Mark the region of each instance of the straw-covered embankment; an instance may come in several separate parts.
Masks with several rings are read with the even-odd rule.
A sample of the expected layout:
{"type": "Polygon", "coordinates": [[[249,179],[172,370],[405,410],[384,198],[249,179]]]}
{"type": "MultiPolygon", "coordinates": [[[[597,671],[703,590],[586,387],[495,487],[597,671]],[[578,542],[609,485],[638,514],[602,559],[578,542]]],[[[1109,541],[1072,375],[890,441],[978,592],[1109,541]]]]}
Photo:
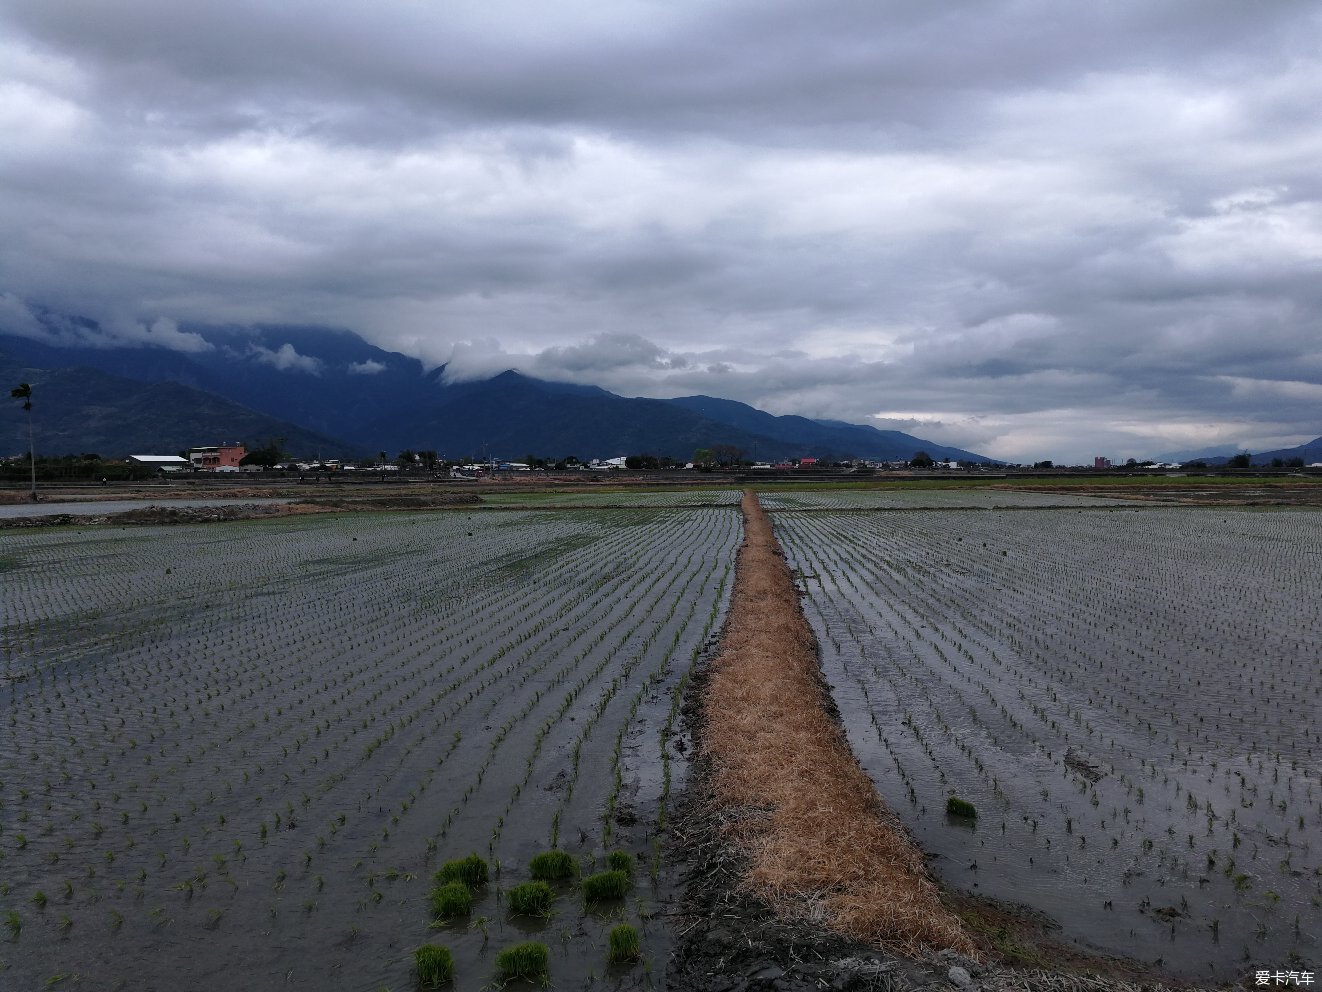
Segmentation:
{"type": "Polygon", "coordinates": [[[950,948],[973,957],[976,947],[957,918],[943,906],[938,889],[927,874],[923,855],[880,801],[871,780],[859,766],[831,709],[818,664],[815,638],[801,610],[798,593],[771,526],[754,493],[746,493],[743,502],[746,532],[722,646],[707,680],[701,746],[710,758],[714,799],[739,816],[728,826],[748,855],[747,889],[787,914],[818,916],[832,931],[911,956],[950,948]]]}
{"type": "Polygon", "coordinates": [[[671,828],[671,842],[685,870],[683,903],[677,915],[675,948],[667,975],[669,986],[687,992],[805,992],[827,988],[847,992],[941,988],[986,992],[1163,992],[1169,988],[1136,963],[1098,957],[1056,943],[1036,917],[1020,918],[1016,907],[968,904],[982,931],[979,940],[942,901],[941,892],[926,871],[924,856],[889,810],[852,754],[819,667],[816,640],[802,612],[792,576],[755,494],[747,492],[742,503],[746,529],[726,623],[715,655],[697,670],[686,695],[685,724],[694,747],[684,801],[671,828]],[[1006,968],[1001,946],[989,944],[989,931],[1019,942],[1034,962],[1032,969],[1006,968]]]}

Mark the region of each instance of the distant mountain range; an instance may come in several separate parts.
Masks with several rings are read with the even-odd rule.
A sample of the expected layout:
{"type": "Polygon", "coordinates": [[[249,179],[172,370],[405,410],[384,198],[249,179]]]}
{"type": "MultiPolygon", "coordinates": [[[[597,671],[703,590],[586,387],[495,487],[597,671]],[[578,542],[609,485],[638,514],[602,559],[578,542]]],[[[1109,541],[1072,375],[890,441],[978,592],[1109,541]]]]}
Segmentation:
{"type": "MultiPolygon", "coordinates": [[[[1288,461],[1299,457],[1307,464],[1322,462],[1322,437],[1294,447],[1251,453],[1251,463],[1256,466],[1268,466],[1275,460],[1288,461]]],[[[1218,466],[1226,464],[1230,458],[1244,451],[1241,447],[1233,445],[1221,445],[1212,447],[1168,453],[1160,456],[1159,460],[1165,462],[1182,462],[1200,461],[1209,466],[1218,466]]]]}
{"type": "MultiPolygon", "coordinates": [[[[238,440],[256,447],[281,438],[289,450],[331,456],[345,450],[345,444],[247,408],[216,395],[169,381],[141,382],[87,368],[39,369],[23,364],[0,352],[0,383],[11,389],[22,381],[33,385],[33,433],[38,455],[93,454],[119,458],[131,454],[174,454],[189,447],[238,440]]],[[[15,401],[0,420],[0,457],[28,452],[27,419],[15,401]]]]}
{"type": "MultiPolygon", "coordinates": [[[[908,459],[921,450],[936,458],[993,462],[984,456],[901,433],[841,422],[768,414],[739,402],[703,395],[664,400],[622,397],[597,387],[540,381],[511,370],[482,381],[446,383],[443,368],[428,370],[415,359],[376,348],[351,332],[317,327],[269,326],[243,328],[190,325],[172,329],[170,341],[191,350],[118,341],[89,319],[37,310],[45,340],[0,324],[0,381],[33,383],[38,452],[56,454],[95,451],[104,455],[171,453],[190,446],[240,439],[254,446],[279,437],[297,454],[350,457],[431,448],[445,457],[602,457],[648,453],[688,460],[697,448],[731,444],[752,459],[821,458],[908,459]]],[[[27,449],[26,424],[16,408],[0,420],[0,455],[27,449]]]]}
{"type": "Polygon", "coordinates": [[[1183,449],[1161,453],[1155,456],[1155,460],[1165,463],[1183,463],[1198,460],[1205,460],[1218,458],[1225,459],[1237,454],[1241,449],[1235,445],[1224,444],[1194,449],[1183,449]]]}
{"type": "MultiPolygon", "coordinates": [[[[1287,462],[1293,459],[1302,459],[1305,465],[1322,462],[1322,436],[1313,440],[1294,447],[1251,453],[1251,464],[1255,466],[1267,466],[1277,460],[1287,462]]],[[[1220,456],[1201,459],[1208,465],[1225,465],[1231,456],[1220,456]]]]}

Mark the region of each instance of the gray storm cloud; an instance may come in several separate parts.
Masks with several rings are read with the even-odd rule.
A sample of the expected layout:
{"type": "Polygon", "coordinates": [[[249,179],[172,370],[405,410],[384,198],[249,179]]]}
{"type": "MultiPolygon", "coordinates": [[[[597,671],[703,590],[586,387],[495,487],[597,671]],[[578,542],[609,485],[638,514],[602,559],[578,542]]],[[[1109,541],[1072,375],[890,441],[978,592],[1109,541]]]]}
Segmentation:
{"type": "MultiPolygon", "coordinates": [[[[1322,132],[1315,124],[1322,22],[1315,4],[994,2],[956,7],[913,2],[509,3],[123,2],[0,0],[0,220],[0,320],[21,334],[28,304],[101,318],[110,333],[143,346],[198,347],[178,326],[187,321],[328,323],[471,377],[512,368],[649,396],[712,391],[768,409],[896,426],[1003,458],[1129,456],[1212,443],[1283,447],[1321,434],[1322,132]]],[[[292,349],[262,357],[292,373],[317,371],[292,349]]]]}

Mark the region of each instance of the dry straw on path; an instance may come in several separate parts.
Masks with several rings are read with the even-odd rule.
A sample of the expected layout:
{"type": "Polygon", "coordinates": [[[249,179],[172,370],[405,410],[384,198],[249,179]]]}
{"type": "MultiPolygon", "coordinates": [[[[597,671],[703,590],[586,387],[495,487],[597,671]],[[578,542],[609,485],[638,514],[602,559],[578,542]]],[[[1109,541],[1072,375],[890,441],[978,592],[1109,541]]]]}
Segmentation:
{"type": "Polygon", "coordinates": [[[841,729],[828,710],[813,634],[801,611],[798,594],[767,517],[751,490],[742,502],[746,528],[723,642],[706,688],[702,745],[712,764],[713,789],[737,841],[749,855],[748,889],[785,913],[818,915],[835,931],[898,952],[918,955],[946,947],[974,956],[976,947],[957,918],[944,908],[920,853],[893,815],[882,806],[872,783],[856,762],[841,729]]]}

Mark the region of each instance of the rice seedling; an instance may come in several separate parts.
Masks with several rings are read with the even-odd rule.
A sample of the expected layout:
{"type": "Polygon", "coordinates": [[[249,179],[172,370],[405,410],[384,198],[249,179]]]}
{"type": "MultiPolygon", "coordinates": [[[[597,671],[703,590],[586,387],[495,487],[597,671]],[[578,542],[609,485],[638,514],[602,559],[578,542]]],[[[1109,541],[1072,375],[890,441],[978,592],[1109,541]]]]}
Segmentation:
{"type": "Polygon", "coordinates": [[[433,917],[439,920],[452,920],[466,915],[472,911],[472,892],[463,882],[453,881],[433,888],[429,897],[430,905],[433,917]]]}
{"type": "Polygon", "coordinates": [[[425,987],[436,987],[452,981],[454,973],[454,964],[453,955],[448,947],[429,944],[416,949],[414,953],[415,971],[419,984],[425,987]]]}
{"type": "Polygon", "coordinates": [[[541,942],[530,941],[514,945],[499,952],[496,959],[497,972],[503,980],[520,979],[545,983],[549,982],[549,947],[541,942]]]}
{"type": "Polygon", "coordinates": [[[608,936],[608,960],[612,963],[623,963],[637,960],[641,955],[641,940],[638,930],[630,924],[619,924],[611,929],[608,936]]]}
{"type": "Polygon", "coordinates": [[[616,871],[621,871],[627,874],[631,874],[635,863],[635,858],[626,851],[617,850],[610,852],[607,858],[607,866],[609,870],[616,871]]]}
{"type": "Polygon", "coordinates": [[[540,880],[523,883],[512,888],[506,894],[506,902],[512,914],[550,918],[551,908],[555,895],[550,885],[545,881],[540,880]]]}
{"type": "Polygon", "coordinates": [[[464,858],[445,862],[433,876],[433,880],[438,883],[460,882],[471,888],[486,884],[489,876],[488,862],[474,852],[464,858]]]}
{"type": "Polygon", "coordinates": [[[535,880],[560,880],[574,877],[578,870],[578,862],[573,856],[562,850],[552,850],[535,854],[529,863],[530,876],[535,880]]]}
{"type": "Polygon", "coordinates": [[[620,870],[607,870],[584,877],[581,883],[581,889],[585,900],[589,905],[608,900],[622,898],[627,894],[631,879],[627,872],[620,870]]]}

